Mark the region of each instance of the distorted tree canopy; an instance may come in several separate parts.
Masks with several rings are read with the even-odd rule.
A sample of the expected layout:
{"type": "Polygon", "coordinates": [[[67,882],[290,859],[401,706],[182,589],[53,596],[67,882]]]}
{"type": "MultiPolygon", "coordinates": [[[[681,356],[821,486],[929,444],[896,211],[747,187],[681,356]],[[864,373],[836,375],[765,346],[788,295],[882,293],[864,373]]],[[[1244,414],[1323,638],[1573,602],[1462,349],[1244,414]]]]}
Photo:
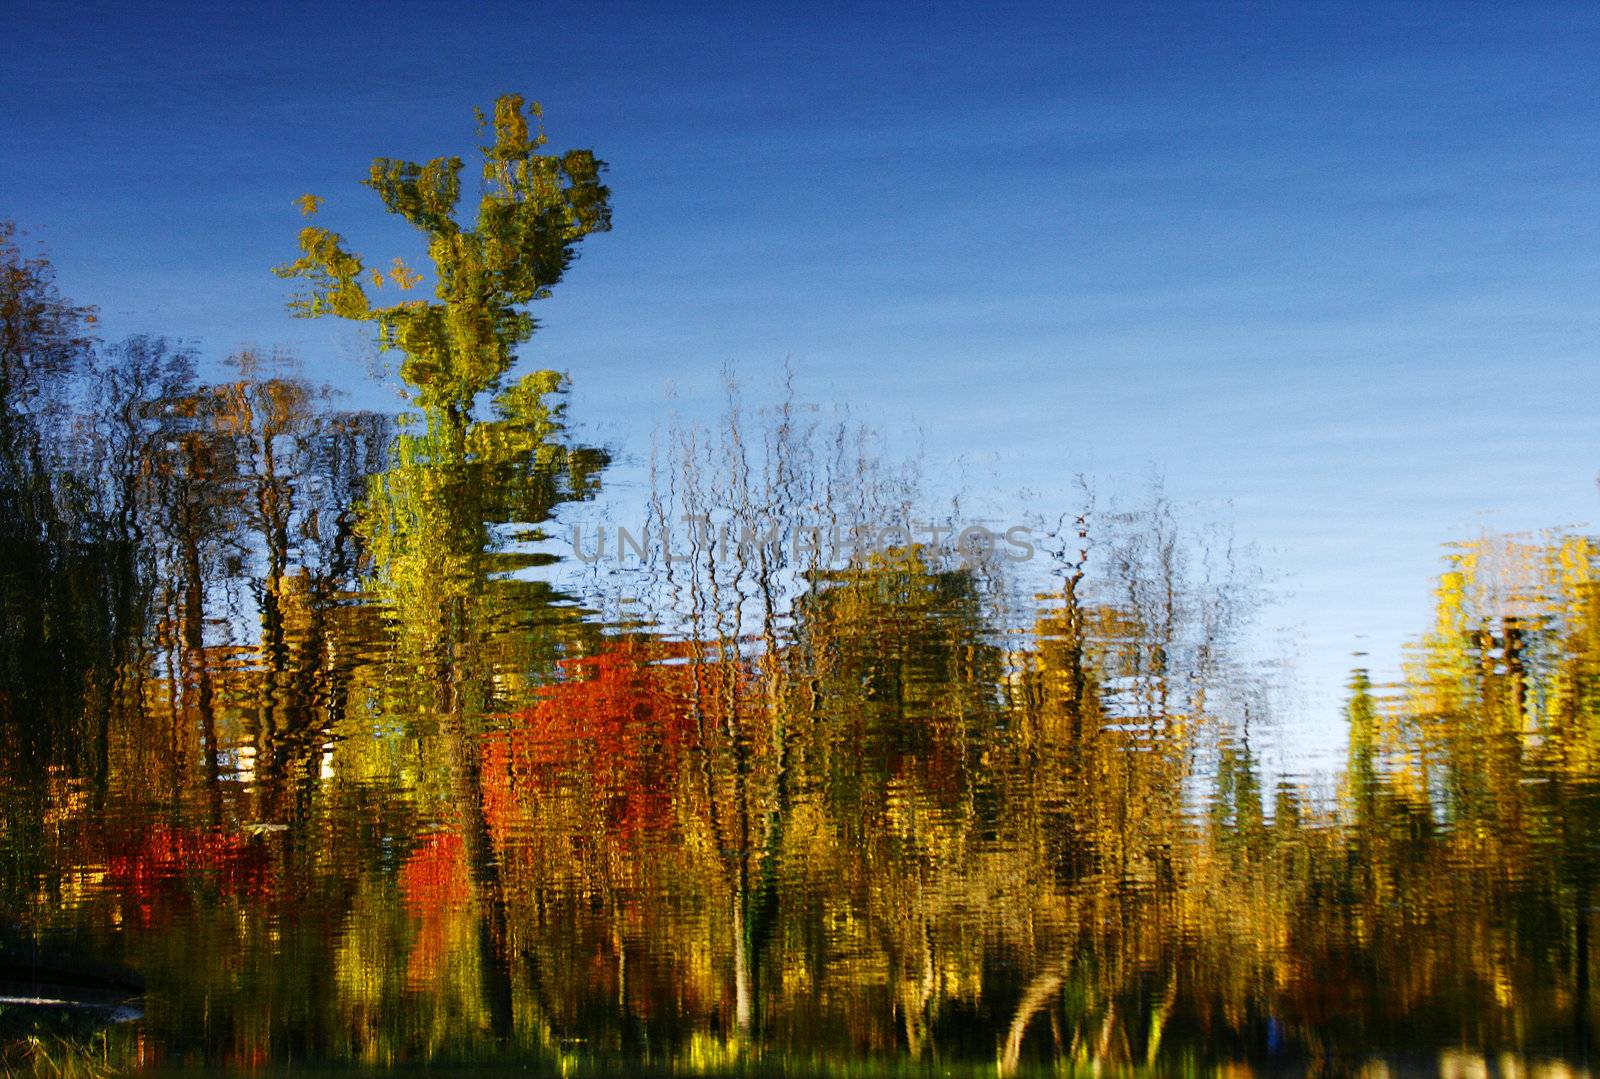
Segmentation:
{"type": "Polygon", "coordinates": [[[87,358],[92,341],[89,333],[96,319],[92,307],[75,305],[61,296],[55,285],[53,267],[43,255],[29,255],[23,251],[14,222],[0,220],[0,400],[8,413],[29,403],[50,380],[72,372],[87,358]]]}
{"type": "MultiPolygon", "coordinates": [[[[302,279],[308,287],[291,301],[291,309],[303,317],[334,316],[377,323],[381,345],[404,353],[401,375],[417,392],[417,404],[463,414],[481,392],[495,388],[515,360],[515,348],[530,338],[537,325],[525,305],[548,296],[574,258],[579,240],[610,227],[609,189],[599,180],[605,165],[588,149],[553,155],[538,152],[548,142],[540,124],[541,109],[513,93],[495,102],[492,142],[482,147],[481,194],[475,223],[468,227],[458,216],[463,160],[453,155],[423,163],[377,158],[365,183],[380,195],[388,212],[399,214],[425,234],[434,269],[436,302],[406,298],[383,303],[383,289],[409,293],[423,278],[396,258],[385,272],[348,250],[344,236],[312,224],[300,233],[301,257],[277,269],[279,276],[302,279]]],[[[300,204],[308,216],[316,213],[321,200],[307,195],[300,204]]],[[[480,110],[480,130],[490,123],[480,110]]]]}

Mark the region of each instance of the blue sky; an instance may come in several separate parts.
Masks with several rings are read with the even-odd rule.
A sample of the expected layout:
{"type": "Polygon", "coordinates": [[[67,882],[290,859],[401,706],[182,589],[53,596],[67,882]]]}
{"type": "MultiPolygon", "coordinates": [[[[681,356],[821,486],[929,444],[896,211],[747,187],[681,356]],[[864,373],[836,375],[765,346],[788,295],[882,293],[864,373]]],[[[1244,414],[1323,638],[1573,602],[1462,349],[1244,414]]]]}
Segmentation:
{"type": "Polygon", "coordinates": [[[358,184],[371,158],[470,151],[473,107],[512,89],[543,101],[554,146],[591,145],[610,165],[616,231],[594,239],[551,301],[527,358],[574,374],[574,415],[621,445],[642,446],[672,383],[688,406],[713,394],[724,362],[736,365],[756,396],[789,357],[811,396],[848,401],[864,417],[1049,502],[1067,503],[1078,471],[1117,491],[1158,470],[1172,496],[1221,509],[1260,557],[1280,596],[1265,625],[1285,629],[1307,681],[1307,730],[1336,733],[1330,702],[1353,649],[1385,657],[1424,624],[1441,544],[1489,529],[1592,524],[1599,515],[1600,419],[1594,404],[1600,344],[1600,8],[1593,5],[1151,5],[744,7],[494,4],[119,6],[10,4],[0,16],[3,213],[48,245],[69,295],[101,306],[110,334],[148,330],[196,339],[214,357],[245,343],[292,345],[318,375],[359,388],[363,369],[349,333],[288,319],[271,265],[292,256],[299,193],[325,195],[323,219],[372,254],[417,250],[358,184]]]}

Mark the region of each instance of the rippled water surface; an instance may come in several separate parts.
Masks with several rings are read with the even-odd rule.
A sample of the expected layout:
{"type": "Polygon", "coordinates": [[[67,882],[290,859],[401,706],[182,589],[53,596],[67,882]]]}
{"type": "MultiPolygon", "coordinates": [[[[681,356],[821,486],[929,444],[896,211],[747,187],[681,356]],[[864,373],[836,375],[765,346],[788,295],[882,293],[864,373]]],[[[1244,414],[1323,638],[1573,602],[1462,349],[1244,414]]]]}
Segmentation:
{"type": "Polygon", "coordinates": [[[1572,1074],[1586,1066],[1594,1016],[1591,927],[1600,872],[1600,545],[1577,533],[1485,538],[1450,549],[1397,684],[1350,672],[1340,769],[1300,774],[1268,762],[1281,699],[1271,658],[1243,644],[1260,598],[1258,576],[1227,534],[1150,491],[973,520],[829,407],[731,399],[717,423],[664,422],[650,446],[589,446],[568,423],[561,375],[512,373],[514,350],[534,332],[518,307],[558,280],[575,241],[610,220],[592,157],[540,158],[502,106],[481,215],[465,234],[439,224],[446,173],[377,167],[371,185],[436,239],[436,298],[378,304],[330,231],[302,234],[301,313],[361,320],[402,357],[409,402],[400,415],[350,410],[281,357],[241,353],[226,377],[201,377],[189,352],[156,340],[100,343],[5,233],[9,285],[0,440],[0,1049],[5,1067],[90,1075],[141,1069],[507,1068],[551,1074],[1441,1073],[1572,1074]]]}
{"type": "MultiPolygon", "coordinates": [[[[1573,1056],[1586,1050],[1590,1017],[1590,920],[1600,835],[1600,599],[1596,545],[1570,535],[1462,547],[1439,582],[1437,623],[1416,648],[1403,685],[1351,684],[1348,768],[1322,785],[1265,775],[1251,740],[1271,722],[1253,670],[1230,650],[1249,597],[1202,533],[1187,532],[1164,506],[1068,519],[1041,582],[932,544],[847,552],[678,534],[676,557],[606,558],[553,585],[555,511],[601,494],[608,455],[567,442],[555,414],[395,421],[329,410],[301,380],[274,375],[205,386],[149,350],[110,357],[94,391],[115,399],[76,423],[11,432],[12,442],[57,455],[54,481],[7,477],[0,890],[11,949],[44,948],[43,966],[90,957],[143,975],[136,1017],[101,1029],[90,1009],[55,1018],[65,1045],[145,1065],[512,1064],[552,1069],[887,1071],[929,1065],[1006,1071],[1081,1065],[1345,1067],[1466,1053],[1573,1056]]],[[[868,518],[905,495],[900,481],[830,464],[816,448],[841,441],[771,413],[676,441],[675,489],[657,491],[648,521],[761,512],[788,529],[825,485],[868,518]],[[720,470],[751,429],[760,445],[738,485],[720,470]]],[[[0,1020],[21,1029],[46,1010],[7,1004],[0,1020]]]]}

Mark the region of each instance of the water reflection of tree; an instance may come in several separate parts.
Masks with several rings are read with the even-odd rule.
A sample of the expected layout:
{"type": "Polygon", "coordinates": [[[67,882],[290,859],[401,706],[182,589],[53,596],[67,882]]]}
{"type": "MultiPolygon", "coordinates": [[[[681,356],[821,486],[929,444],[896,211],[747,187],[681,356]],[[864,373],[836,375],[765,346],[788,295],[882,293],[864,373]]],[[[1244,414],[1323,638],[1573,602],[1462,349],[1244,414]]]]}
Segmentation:
{"type": "Polygon", "coordinates": [[[85,311],[54,294],[47,265],[8,245],[0,488],[4,901],[7,915],[82,934],[141,963],[163,987],[154,1040],[211,1062],[258,1065],[272,1060],[443,1061],[494,1052],[556,1064],[654,1060],[706,1070],[793,1053],[983,1060],[1013,1071],[1043,1059],[1153,1067],[1248,1057],[1354,1067],[1375,1045],[1583,1052],[1590,1036],[1600,694],[1600,554],[1584,537],[1484,541],[1460,548],[1439,585],[1436,622],[1395,687],[1352,678],[1347,767],[1332,798],[1262,767],[1263,691],[1234,648],[1252,593],[1221,538],[1193,531],[1159,495],[1129,513],[1087,505],[1041,547],[1060,556],[1048,590],[1004,607],[996,568],[913,543],[875,552],[794,546],[795,528],[900,520],[920,501],[914,469],[890,468],[857,433],[793,402],[668,435],[658,465],[652,519],[680,560],[648,562],[633,580],[656,624],[599,627],[532,575],[542,530],[562,504],[594,494],[607,457],[567,434],[557,374],[509,375],[533,327],[526,307],[559,280],[579,239],[608,222],[593,155],[546,156],[516,101],[499,105],[476,222],[456,221],[460,162],[377,162],[370,185],[429,242],[435,299],[407,299],[420,279],[403,264],[375,275],[326,229],[302,235],[303,311],[365,320],[402,355],[416,410],[398,422],[346,410],[270,354],[236,356],[237,377],[203,384],[188,352],[150,339],[96,348],[85,311]]]}
{"type": "Polygon", "coordinates": [[[436,298],[375,306],[367,290],[392,285],[407,292],[422,279],[397,259],[391,272],[369,271],[338,234],[310,225],[301,234],[302,258],[280,271],[306,280],[311,288],[295,305],[306,316],[330,315],[375,323],[382,345],[403,352],[401,371],[421,412],[394,440],[389,467],[374,478],[359,523],[375,562],[371,588],[395,620],[382,706],[387,714],[420,714],[436,723],[433,740],[447,763],[448,790],[479,916],[479,969],[489,1029],[501,1040],[512,1034],[512,947],[501,868],[490,846],[479,750],[487,717],[503,706],[509,687],[551,676],[555,659],[581,630],[548,587],[513,575],[522,561],[499,541],[495,530],[513,529],[529,542],[560,502],[590,495],[607,460],[601,451],[571,446],[563,437],[558,374],[541,370],[503,388],[502,381],[537,325],[523,306],[544,297],[560,281],[584,235],[609,228],[608,191],[598,180],[602,166],[589,151],[542,155],[545,136],[529,126],[540,111],[509,95],[496,104],[493,141],[483,147],[482,196],[471,227],[457,218],[462,161],[451,156],[423,164],[379,159],[368,182],[390,212],[403,216],[427,238],[436,298]],[[476,405],[484,393],[493,393],[491,418],[478,419],[476,405]]]}
{"type": "Polygon", "coordinates": [[[102,686],[111,665],[102,643],[117,638],[117,627],[95,601],[109,582],[100,571],[102,558],[127,554],[113,549],[111,538],[94,535],[102,524],[86,491],[59,470],[62,431],[73,380],[88,368],[92,354],[93,310],[67,302],[55,287],[53,269],[43,256],[26,253],[13,225],[0,222],[0,634],[0,742],[7,756],[38,769],[62,758],[88,762],[104,756],[104,743],[75,716],[88,682],[102,686]]]}

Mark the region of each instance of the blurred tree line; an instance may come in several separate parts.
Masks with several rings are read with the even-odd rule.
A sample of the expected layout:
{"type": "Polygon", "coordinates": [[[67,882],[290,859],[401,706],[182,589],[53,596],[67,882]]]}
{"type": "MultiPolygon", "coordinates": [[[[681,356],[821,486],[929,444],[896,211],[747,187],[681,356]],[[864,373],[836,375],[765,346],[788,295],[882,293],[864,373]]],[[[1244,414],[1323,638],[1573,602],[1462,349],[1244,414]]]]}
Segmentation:
{"type": "MultiPolygon", "coordinates": [[[[784,545],[719,550],[688,537],[687,557],[572,595],[543,577],[556,516],[599,492],[609,455],[570,436],[556,372],[508,378],[535,325],[525,309],[561,279],[580,240],[610,223],[600,163],[587,151],[547,156],[535,111],[509,97],[496,106],[474,222],[459,220],[461,161],[375,162],[369,185],[427,238],[432,271],[371,271],[337,233],[309,226],[287,274],[308,282],[298,310],[366,321],[402,356],[412,407],[400,418],[347,409],[278,354],[242,352],[225,380],[201,380],[193,352],[161,340],[95,341],[93,312],[58,295],[48,263],[0,228],[0,800],[0,914],[38,934],[65,934],[147,971],[154,989],[144,1051],[164,1060],[250,1065],[303,1058],[381,1064],[504,1057],[581,1067],[632,1060],[710,1071],[745,1061],[984,1060],[1007,1072],[1056,1061],[1156,1068],[1240,1060],[1356,1065],[1372,1053],[1478,1049],[1586,1054],[1593,1013],[1591,919],[1600,835],[1600,548],[1584,536],[1484,540],[1459,547],[1438,587],[1437,618],[1393,687],[1352,675],[1347,767],[1333,790],[1264,767],[1271,693],[1237,648],[1254,592],[1224,537],[1189,529],[1159,496],[1128,512],[1086,506],[1041,537],[1050,583],[1023,591],[997,565],[910,543],[831,566],[784,545]],[[610,590],[636,601],[629,618],[586,618],[610,590]],[[376,303],[375,290],[427,284],[435,299],[376,303]]],[[[917,505],[917,482],[792,402],[752,416],[733,403],[719,428],[671,432],[650,495],[657,524],[887,520],[917,505]]]]}

